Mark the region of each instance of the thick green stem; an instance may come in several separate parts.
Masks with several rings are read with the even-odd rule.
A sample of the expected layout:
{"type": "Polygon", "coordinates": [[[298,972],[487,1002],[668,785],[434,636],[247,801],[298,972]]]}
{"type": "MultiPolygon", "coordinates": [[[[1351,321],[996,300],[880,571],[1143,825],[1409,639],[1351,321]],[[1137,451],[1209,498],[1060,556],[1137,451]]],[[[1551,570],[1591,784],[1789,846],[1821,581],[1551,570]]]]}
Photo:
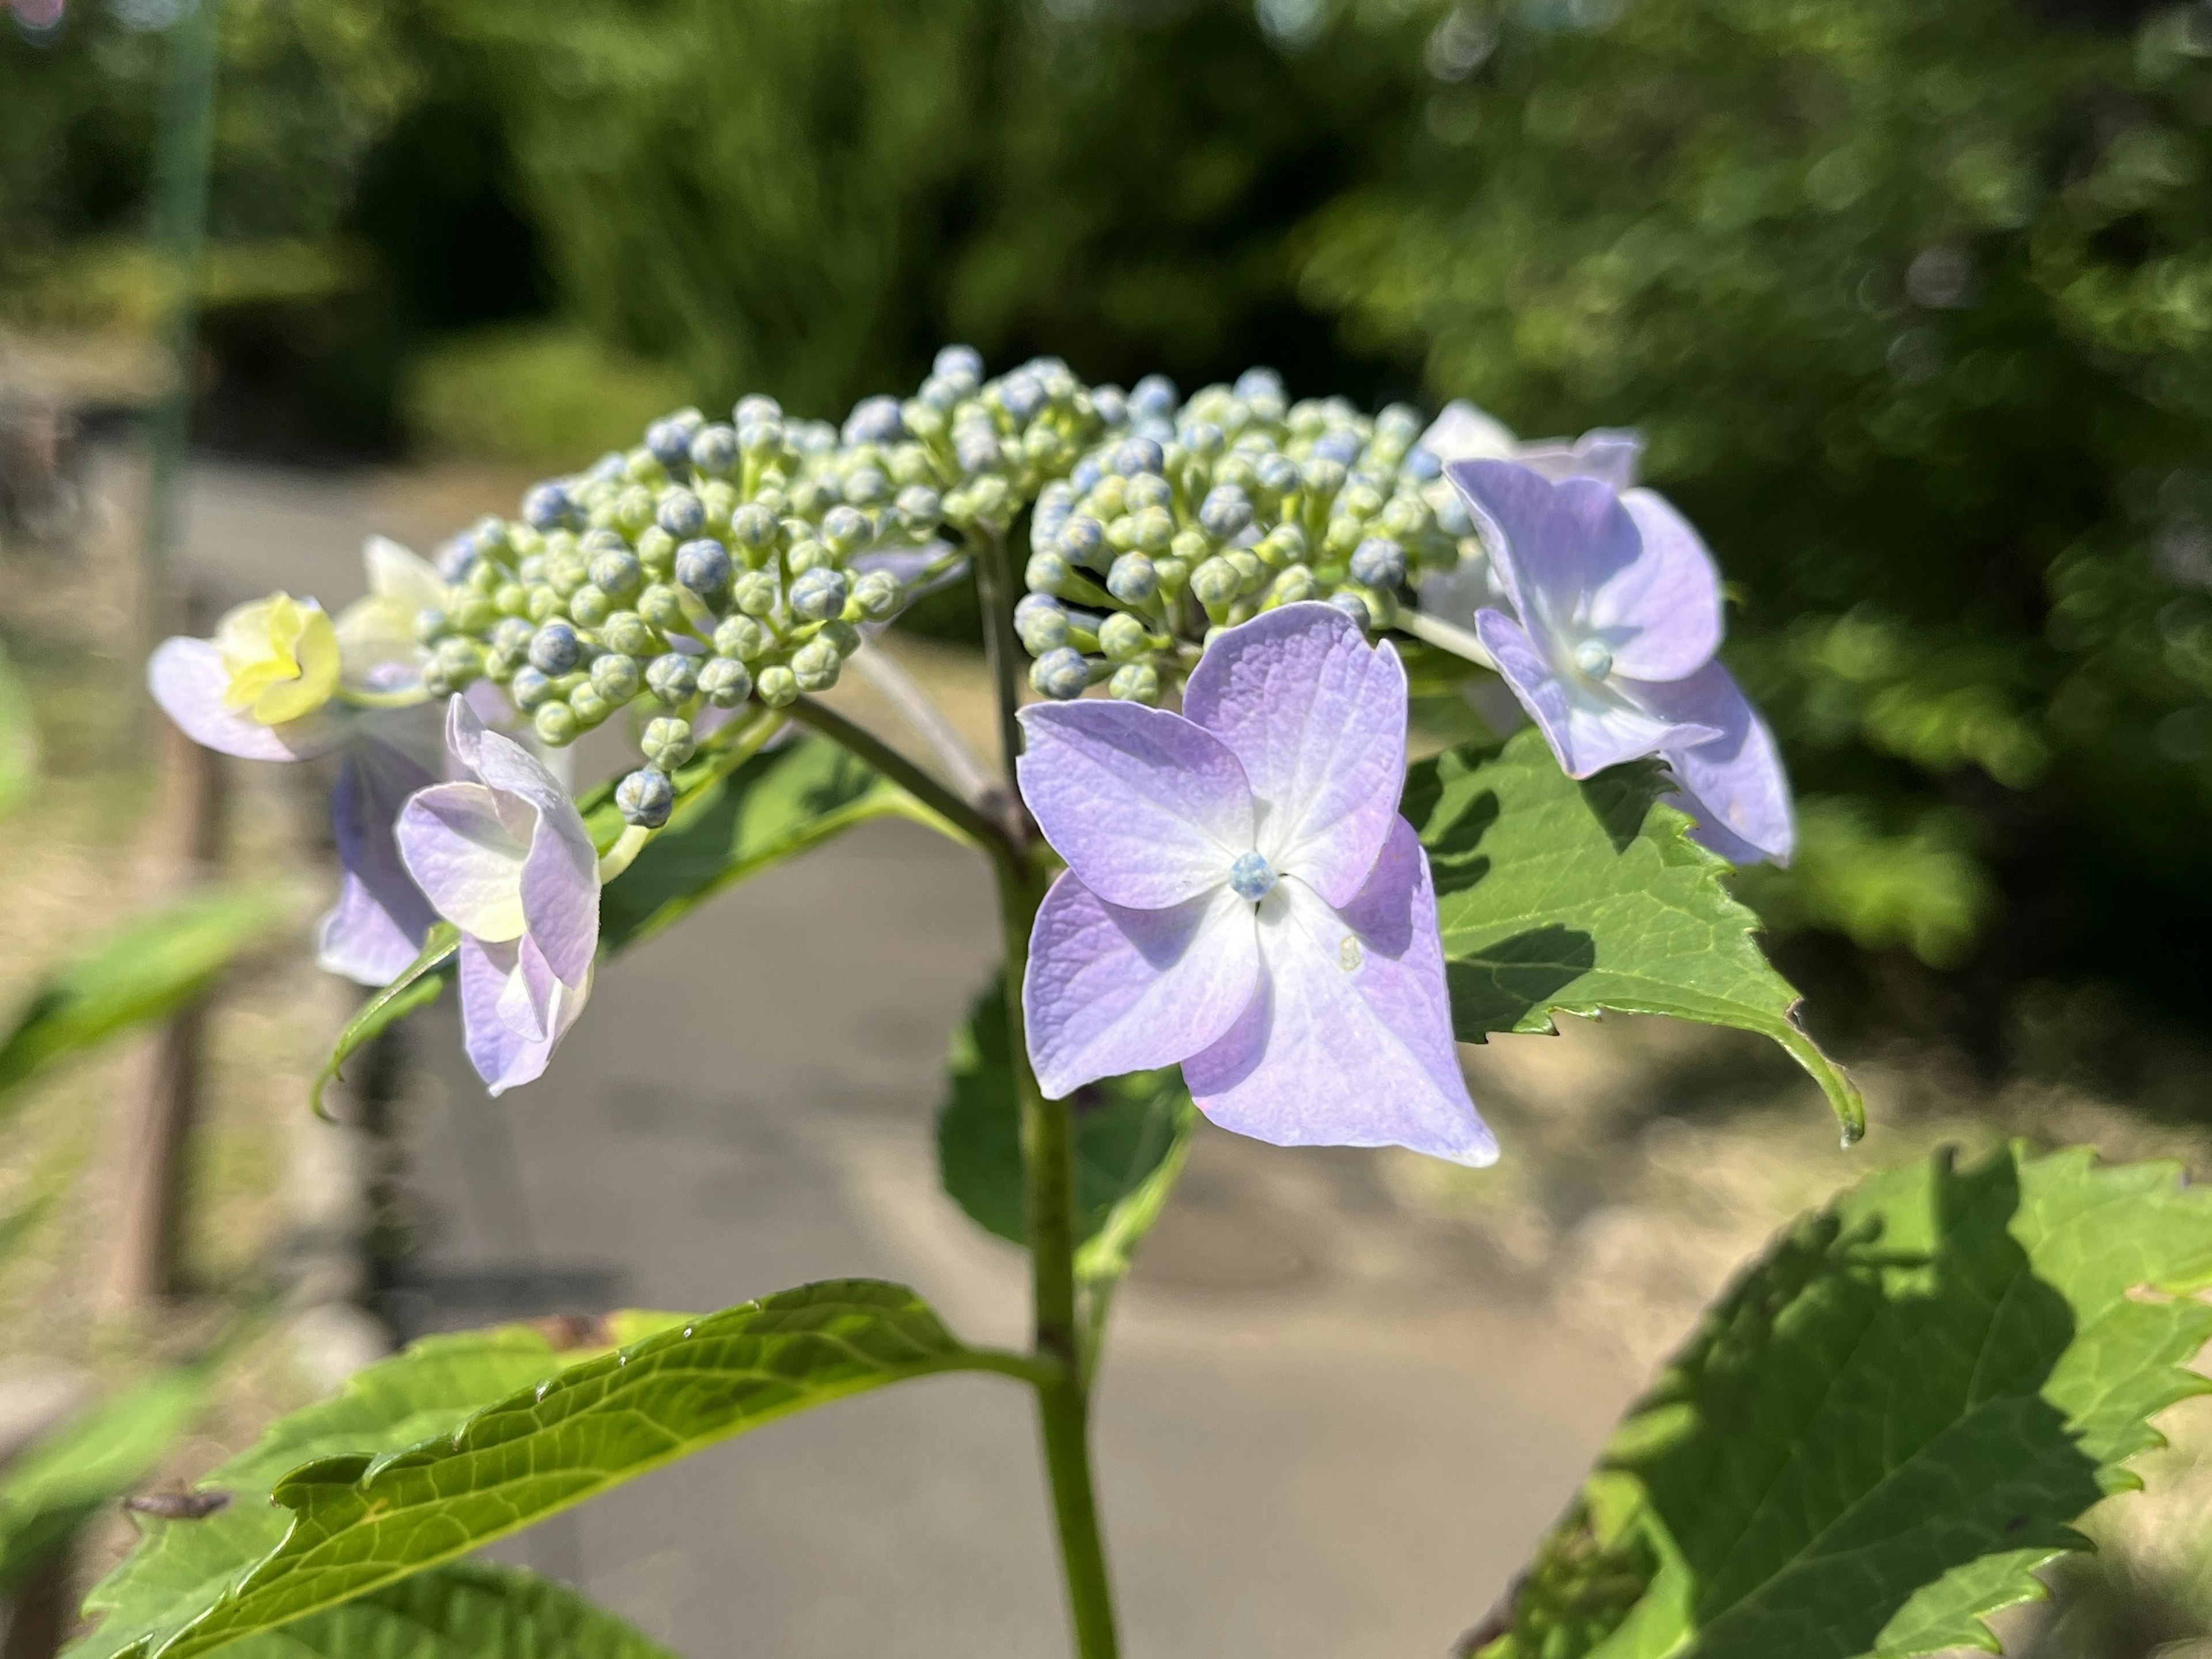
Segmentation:
{"type": "Polygon", "coordinates": [[[800,696],[786,711],[793,718],[829,737],[907,791],[983,848],[1005,873],[1020,862],[1002,822],[981,811],[883,741],[811,697],[800,696]]]}
{"type": "Polygon", "coordinates": [[[1027,1058],[1021,990],[1030,927],[1039,897],[1034,877],[1013,866],[1000,866],[1000,891],[1006,959],[1005,992],[1009,1054],[1021,1115],[1033,1276],[1034,1346],[1037,1358],[1050,1364],[1054,1381],[1037,1384],[1040,1426],[1076,1646],[1079,1659],[1113,1659],[1118,1649],[1110,1588],[1089,1460],[1088,1383],[1074,1279],[1073,1164],[1070,1114],[1066,1102],[1045,1100],[1027,1058]]]}

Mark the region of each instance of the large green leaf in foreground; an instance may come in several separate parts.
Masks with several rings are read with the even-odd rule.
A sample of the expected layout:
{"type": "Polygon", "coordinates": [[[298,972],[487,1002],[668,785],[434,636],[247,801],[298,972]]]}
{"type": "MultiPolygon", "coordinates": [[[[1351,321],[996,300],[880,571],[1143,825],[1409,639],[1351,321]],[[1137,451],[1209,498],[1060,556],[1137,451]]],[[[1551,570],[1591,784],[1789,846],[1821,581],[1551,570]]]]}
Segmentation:
{"type": "Polygon", "coordinates": [[[146,1537],[87,1597],[87,1612],[105,1617],[71,1652],[75,1659],[96,1659],[121,1651],[149,1635],[170,1632],[211,1607],[244,1571],[281,1544],[291,1517],[269,1502],[270,1492],[287,1472],[311,1460],[332,1455],[392,1452],[451,1431],[474,1412],[576,1364],[580,1347],[605,1347],[641,1338],[679,1316],[618,1313],[586,1331],[520,1326],[428,1338],[354,1376],[337,1395],[281,1419],[268,1428],[256,1446],[210,1472],[198,1490],[228,1495],[224,1506],[199,1519],[138,1519],[146,1537]]]}
{"type": "MultiPolygon", "coordinates": [[[[1162,1208],[1183,1163],[1197,1115],[1177,1069],[1170,1068],[1110,1079],[1079,1091],[1073,1101],[1077,1272],[1085,1279],[1112,1279],[1126,1272],[1135,1247],[1162,1208]]],[[[940,1178],[945,1190],[981,1227],[1017,1243],[1027,1243],[1025,1196],[1019,1115],[1010,1067],[1002,981],[995,976],[977,1000],[951,1046],[949,1092],[937,1124],[940,1178]]]]}
{"type": "Polygon", "coordinates": [[[1430,852],[1456,1030],[1462,1041],[1481,1041],[1489,1032],[1548,1031],[1558,1012],[1591,1015],[1603,1009],[1662,1014],[1759,1032],[1783,1045],[1822,1086],[1850,1140],[1863,1132],[1863,1108],[1856,1087],[1795,1023],[1797,994],[1769,964],[1753,937],[1758,920],[1721,884],[1729,864],[1689,839],[1687,817],[1659,802],[1670,786],[1656,762],[1617,767],[1581,783],[1564,776],[1539,732],[1529,729],[1497,750],[1468,745],[1419,763],[1410,771],[1402,807],[1430,852]]]}
{"type": "Polygon", "coordinates": [[[475,1563],[451,1563],[398,1583],[351,1602],[228,1646],[228,1659],[676,1659],[668,1650],[573,1592],[521,1570],[475,1563]]]}
{"type": "Polygon", "coordinates": [[[848,1280],[805,1286],[695,1320],[528,1386],[453,1425],[428,1425],[424,1443],[378,1456],[376,1444],[351,1444],[285,1474],[271,1493],[290,1524],[281,1542],[219,1595],[177,1607],[182,1619],[133,1617],[149,1659],[186,1659],[362,1596],[472,1550],[690,1452],[784,1416],[902,1379],[965,1370],[1033,1376],[1034,1364],[1018,1356],[969,1349],[957,1342],[911,1291],[877,1281],[848,1280]]]}
{"type": "Polygon", "coordinates": [[[270,939],[294,908],[284,889],[251,885],[197,893],[131,923],[47,979],[36,992],[0,1043],[0,1097],[65,1054],[88,1048],[125,1029],[165,1015],[201,994],[237,958],[270,939]]]}
{"type": "Polygon", "coordinates": [[[2033,1159],[2014,1147],[1961,1172],[1944,1157],[1875,1177],[1792,1227],[1706,1316],[1695,1336],[1618,1431],[1576,1508],[1547,1544],[1484,1659],[1907,1659],[1961,1646],[1996,1650],[1982,1617],[2042,1593],[2032,1571],[2083,1541],[2069,1524],[2106,1494],[2137,1486],[2124,1460],[2160,1442],[2148,1419],[2212,1384],[2185,1367],[2212,1334],[2212,1307],[2186,1297],[2212,1282],[2212,1192],[2185,1188],[2172,1164],[2097,1167],[2083,1148],[2033,1159]]]}

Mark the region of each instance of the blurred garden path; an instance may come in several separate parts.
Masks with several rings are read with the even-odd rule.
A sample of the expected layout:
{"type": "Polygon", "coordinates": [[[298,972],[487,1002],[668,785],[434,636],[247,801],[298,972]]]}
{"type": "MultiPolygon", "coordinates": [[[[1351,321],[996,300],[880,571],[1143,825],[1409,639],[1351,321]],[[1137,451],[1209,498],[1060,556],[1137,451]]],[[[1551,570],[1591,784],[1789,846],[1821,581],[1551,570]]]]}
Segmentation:
{"type": "MultiPolygon", "coordinates": [[[[982,866],[919,829],[871,826],[718,903],[606,972],[550,1077],[497,1103],[486,1099],[461,1059],[449,1010],[417,1022],[403,1137],[419,1243],[392,1310],[414,1329],[609,1303],[705,1310],[811,1278],[875,1273],[915,1285],[968,1337],[1020,1341],[1025,1289],[1017,1252],[977,1233],[935,1188],[932,1128],[946,1035],[991,967],[994,928],[982,866]]],[[[1507,1276],[1459,1234],[1425,1226],[1394,1200],[1387,1165],[1363,1152],[1285,1153],[1209,1132],[1117,1312],[1098,1407],[1103,1498],[1132,1659],[1357,1659],[1436,1656],[1482,1616],[1577,1480],[1632,1386],[1618,1359],[1498,1288],[1507,1276]]],[[[896,1652],[915,1659],[1064,1653],[1053,1553],[1026,1401],[995,1381],[957,1377],[904,1387],[781,1424],[653,1475],[510,1547],[514,1557],[568,1577],[693,1659],[896,1652]]],[[[221,604],[284,586],[337,606],[360,592],[359,541],[373,528],[422,545],[512,493],[513,482],[290,475],[209,462],[192,473],[185,562],[221,604]]]]}

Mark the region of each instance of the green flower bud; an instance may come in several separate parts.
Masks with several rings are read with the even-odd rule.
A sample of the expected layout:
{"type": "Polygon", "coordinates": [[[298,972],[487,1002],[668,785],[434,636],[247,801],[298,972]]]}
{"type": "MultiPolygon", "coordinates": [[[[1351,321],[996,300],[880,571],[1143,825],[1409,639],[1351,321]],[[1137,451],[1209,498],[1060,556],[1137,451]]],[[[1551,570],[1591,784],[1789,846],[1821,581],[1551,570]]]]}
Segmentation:
{"type": "Polygon", "coordinates": [[[1267,601],[1270,607],[1302,601],[1316,597],[1317,588],[1312,570],[1305,565],[1292,565],[1278,574],[1269,589],[1267,601]]]}
{"type": "Polygon", "coordinates": [[[641,617],[634,611],[617,611],[610,614],[599,628],[601,641],[609,651],[635,658],[645,658],[655,653],[661,643],[641,617]]]}
{"type": "Polygon", "coordinates": [[[526,616],[533,622],[541,623],[562,616],[565,608],[562,597],[549,586],[539,586],[530,588],[526,616]]]}
{"type": "Polygon", "coordinates": [[[627,823],[649,829],[659,829],[666,823],[672,809],[674,795],[670,780],[662,773],[642,768],[626,775],[617,786],[615,795],[616,805],[627,823]]]}
{"type": "Polygon", "coordinates": [[[581,728],[589,729],[603,722],[618,705],[605,696],[589,683],[572,688],[566,701],[581,728]]]}
{"type": "Polygon", "coordinates": [[[417,642],[427,644],[434,641],[448,629],[448,619],[444,611],[434,608],[427,608],[416,613],[413,622],[413,635],[417,642]]]}
{"type": "Polygon", "coordinates": [[[799,688],[811,693],[828,690],[836,684],[842,669],[842,659],[832,641],[817,638],[799,648],[793,656],[790,668],[799,688]]]}
{"type": "Polygon", "coordinates": [[[625,599],[637,591],[642,580],[641,562],[633,550],[624,548],[603,550],[593,555],[589,563],[588,573],[591,583],[611,596],[625,599]]]}
{"type": "Polygon", "coordinates": [[[593,660],[590,671],[592,688],[610,703],[616,706],[625,704],[636,696],[642,684],[642,673],[636,659],[629,654],[611,651],[593,660]]]}
{"type": "Polygon", "coordinates": [[[749,617],[766,617],[773,612],[777,600],[777,584],[773,573],[764,570],[744,572],[737,577],[732,586],[732,599],[739,612],[749,617]]]}
{"type": "Polygon", "coordinates": [[[695,753],[696,744],[689,722],[681,719],[665,716],[648,720],[641,738],[641,751],[653,767],[665,773],[672,773],[695,753]]]}
{"type": "Polygon", "coordinates": [[[730,657],[718,656],[708,660],[700,671],[699,684],[701,692],[714,706],[724,708],[734,708],[746,700],[752,690],[752,676],[744,662],[730,657]]]}
{"type": "Polygon", "coordinates": [[[553,700],[542,702],[532,715],[533,726],[538,738],[550,746],[562,747],[574,741],[581,727],[574,712],[564,701],[553,700]]]}
{"type": "Polygon", "coordinates": [[[679,544],[675,538],[656,525],[638,537],[636,556],[644,575],[653,580],[666,580],[673,572],[676,549],[679,544]]]}
{"type": "Polygon", "coordinates": [[[676,590],[669,585],[657,582],[645,589],[640,599],[639,610],[645,621],[665,634],[678,634],[688,630],[688,617],[676,590]]]}
{"type": "Polygon", "coordinates": [[[487,597],[471,593],[460,600],[453,611],[451,620],[455,631],[468,635],[478,635],[487,632],[499,618],[498,610],[487,597]]]}
{"type": "Polygon", "coordinates": [[[863,639],[859,629],[851,623],[842,619],[833,619],[821,625],[816,636],[818,641],[826,641],[836,651],[841,659],[849,658],[859,649],[863,639]]]}
{"type": "Polygon", "coordinates": [[[750,663],[765,653],[772,642],[772,637],[766,627],[751,617],[740,615],[726,619],[718,627],[714,635],[714,650],[721,656],[750,663]]]}
{"type": "Polygon", "coordinates": [[[1106,617],[1099,625],[1097,635],[1101,652],[1112,661],[1123,662],[1141,655],[1151,647],[1146,627],[1139,619],[1126,612],[1115,612],[1106,617]]]}
{"type": "Polygon", "coordinates": [[[1258,592],[1265,585],[1270,573],[1256,556],[1247,549],[1231,549],[1221,556],[1238,572],[1240,580],[1239,595],[1247,595],[1258,592]]]}
{"type": "Polygon", "coordinates": [[[1176,534],[1173,518],[1164,507],[1151,507],[1142,510],[1135,516],[1133,530],[1133,546],[1146,553],[1165,553],[1176,534]]]}
{"type": "Polygon", "coordinates": [[[860,615],[875,621],[889,620],[898,611],[903,597],[898,580],[888,571],[875,570],[860,576],[852,584],[848,610],[856,609],[860,615]]]}
{"type": "Polygon", "coordinates": [[[646,684],[658,700],[672,707],[689,698],[697,690],[697,670],[691,657],[671,651],[653,659],[646,669],[646,684]]]}
{"type": "Polygon", "coordinates": [[[519,582],[508,581],[502,584],[493,596],[494,606],[503,617],[520,618],[528,616],[529,590],[519,582]]]}
{"type": "Polygon", "coordinates": [[[1150,664],[1132,662],[1117,668],[1109,680],[1109,691],[1116,699],[1154,705],[1158,703],[1162,690],[1158,670],[1150,664]]]}
{"type": "Polygon", "coordinates": [[[1189,580],[1191,593],[1204,605],[1212,608],[1226,605],[1236,597],[1242,585],[1243,574],[1227,557],[1217,556],[1206,560],[1192,571],[1189,580]]]}
{"type": "Polygon", "coordinates": [[[800,688],[793,670],[784,665],[777,665],[763,669],[757,677],[756,693],[760,701],[769,708],[778,708],[788,706],[799,696],[800,688]]]}
{"type": "Polygon", "coordinates": [[[603,623],[612,611],[612,604],[606,593],[593,584],[586,583],[570,596],[568,607],[569,616],[580,627],[596,629],[603,623]]]}

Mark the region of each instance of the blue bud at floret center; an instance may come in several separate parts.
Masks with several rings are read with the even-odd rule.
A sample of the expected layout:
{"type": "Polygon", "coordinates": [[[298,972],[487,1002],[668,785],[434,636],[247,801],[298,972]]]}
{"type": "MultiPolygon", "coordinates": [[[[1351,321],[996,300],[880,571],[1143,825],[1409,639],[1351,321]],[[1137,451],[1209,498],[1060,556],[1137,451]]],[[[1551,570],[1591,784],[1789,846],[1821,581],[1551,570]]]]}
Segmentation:
{"type": "Polygon", "coordinates": [[[1255,850],[1241,855],[1230,867],[1229,885],[1239,897],[1255,904],[1263,900],[1277,884],[1278,875],[1266,858],[1255,850]]]}
{"type": "Polygon", "coordinates": [[[1610,674],[1613,665],[1613,653],[1604,643],[1594,639],[1585,639],[1575,647],[1572,659],[1576,670],[1589,678],[1601,679],[1610,674]]]}

